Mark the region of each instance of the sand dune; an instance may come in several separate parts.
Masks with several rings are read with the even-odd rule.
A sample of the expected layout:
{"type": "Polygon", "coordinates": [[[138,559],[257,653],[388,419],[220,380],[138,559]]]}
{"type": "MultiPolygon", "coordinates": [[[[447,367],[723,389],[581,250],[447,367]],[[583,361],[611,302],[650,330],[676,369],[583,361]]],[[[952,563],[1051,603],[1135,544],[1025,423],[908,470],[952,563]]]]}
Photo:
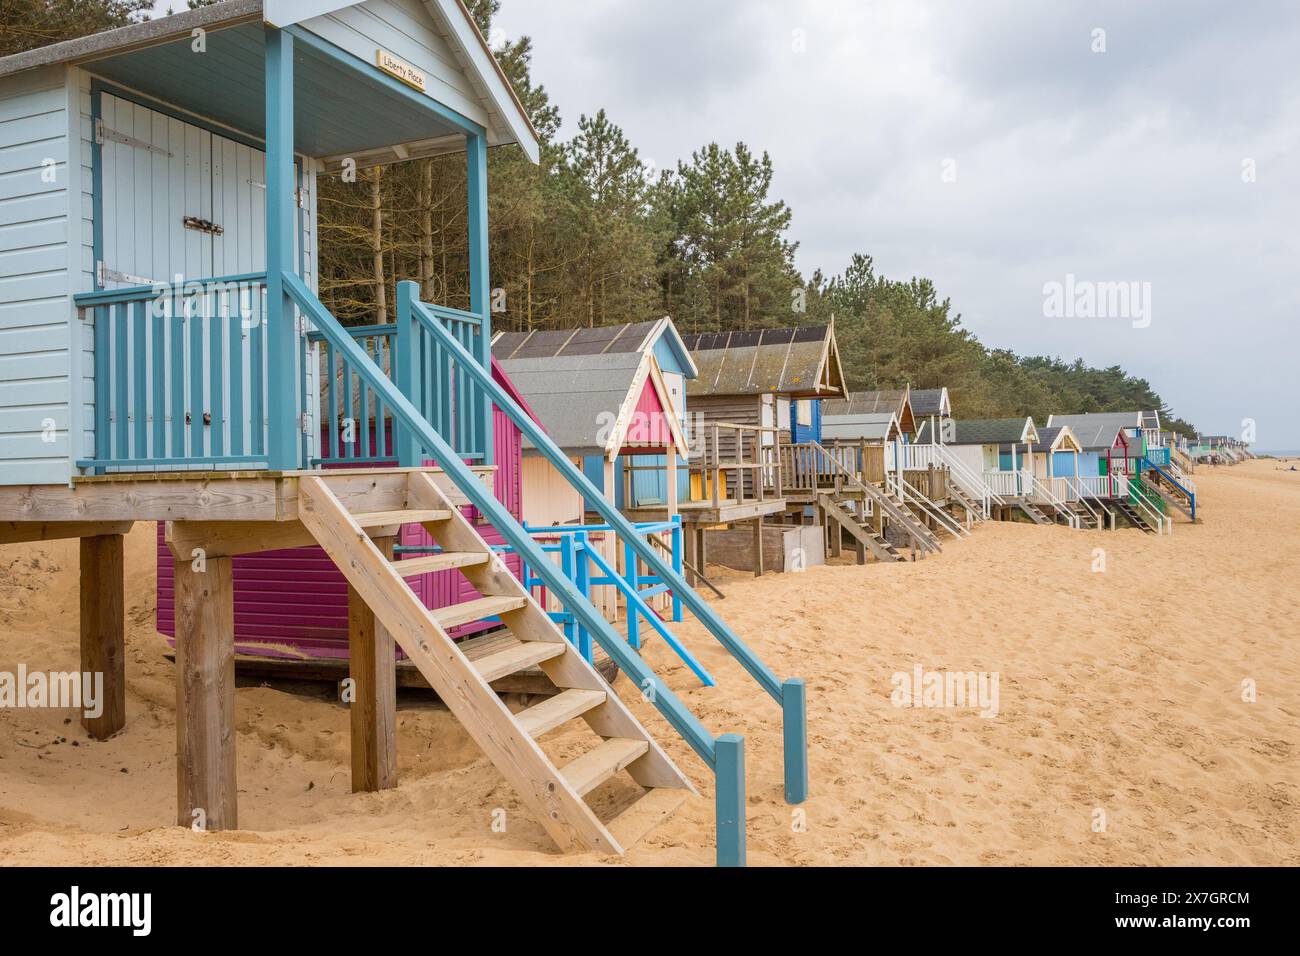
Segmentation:
{"type": "MultiPolygon", "coordinates": [[[[758,580],[726,572],[721,611],[780,674],[808,681],[812,797],[796,812],[782,801],[780,719],[778,709],[697,626],[681,632],[720,681],[706,690],[657,642],[645,654],[711,730],[746,736],[751,864],[1300,864],[1300,652],[1292,631],[1300,613],[1300,477],[1262,461],[1197,474],[1205,522],[1177,525],[1172,538],[996,523],[923,563],[889,566],[841,564],[758,580]],[[984,719],[973,709],[898,708],[891,703],[891,675],[927,669],[998,673],[999,713],[984,719]],[[1241,700],[1247,678],[1259,688],[1256,703],[1241,700]],[[1094,573],[1095,548],[1105,549],[1106,571],[1094,573]],[[1105,832],[1093,832],[1098,809],[1105,813],[1105,832]]],[[[153,628],[152,528],[141,526],[128,539],[128,728],[110,742],[92,742],[63,711],[0,710],[0,861],[6,864],[164,864],[356,863],[429,864],[711,864],[713,857],[711,779],[690,751],[641,700],[632,705],[702,791],[621,860],[560,855],[448,712],[419,694],[403,692],[398,708],[401,786],[383,794],[349,793],[347,713],[328,686],[243,684],[238,692],[240,832],[197,834],[171,825],[175,801],[172,667],[153,628]],[[506,832],[491,829],[497,808],[506,809],[506,832]]],[[[75,545],[0,547],[0,670],[77,667],[77,594],[75,545]]],[[[580,749],[582,730],[547,737],[548,751],[580,749]]],[[[611,812],[629,793],[613,782],[596,799],[611,812]]]]}

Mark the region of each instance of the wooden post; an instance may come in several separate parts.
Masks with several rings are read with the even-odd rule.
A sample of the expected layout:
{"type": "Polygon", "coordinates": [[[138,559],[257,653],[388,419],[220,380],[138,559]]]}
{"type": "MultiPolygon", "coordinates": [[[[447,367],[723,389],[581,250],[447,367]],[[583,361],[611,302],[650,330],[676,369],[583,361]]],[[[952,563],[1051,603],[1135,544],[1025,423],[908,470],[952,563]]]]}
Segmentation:
{"type": "Polygon", "coordinates": [[[177,824],[212,830],[237,828],[237,802],[235,748],[234,615],[232,558],[216,557],[198,561],[187,556],[174,558],[177,707],[177,824]]]}
{"type": "Polygon", "coordinates": [[[761,516],[754,519],[753,524],[754,552],[754,577],[762,576],[764,569],[763,542],[763,520],[761,516]]]}
{"type": "MultiPolygon", "coordinates": [[[[349,673],[352,680],[350,707],[351,742],[351,776],[353,792],[371,792],[395,787],[397,782],[395,738],[396,682],[394,638],[350,584],[348,590],[349,654],[349,673]]],[[[373,539],[375,544],[388,560],[392,559],[396,540],[393,536],[373,539]]]]}
{"type": "Polygon", "coordinates": [[[99,717],[83,716],[81,722],[91,737],[103,741],[124,727],[125,719],[124,622],[124,537],[118,534],[80,538],[80,651],[82,672],[102,676],[99,717]]]}

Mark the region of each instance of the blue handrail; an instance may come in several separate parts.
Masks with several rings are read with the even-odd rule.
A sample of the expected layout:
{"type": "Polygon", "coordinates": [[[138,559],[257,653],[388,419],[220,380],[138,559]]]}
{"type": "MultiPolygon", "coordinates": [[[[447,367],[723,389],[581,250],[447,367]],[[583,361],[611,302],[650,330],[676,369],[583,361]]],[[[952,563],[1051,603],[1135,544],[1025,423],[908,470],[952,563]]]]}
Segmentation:
{"type": "Polygon", "coordinates": [[[1188,497],[1191,516],[1193,523],[1196,519],[1196,498],[1195,493],[1191,491],[1168,472],[1147,457],[1147,462],[1149,466],[1182,492],[1188,497]]]}
{"type": "MultiPolygon", "coordinates": [[[[287,271],[281,275],[285,291],[332,345],[346,356],[370,386],[383,394],[395,418],[439,465],[470,502],[529,563],[535,566],[552,591],[578,616],[607,653],[708,766],[717,778],[718,861],[726,866],[744,864],[744,798],[743,753],[738,738],[728,734],[716,739],[634,650],[624,642],[590,601],[547,557],[522,526],[394,383],[377,367],[299,277],[287,271]]],[[[450,334],[435,330],[463,370],[479,377],[480,384],[503,410],[530,421],[471,355],[450,334]]],[[[568,464],[544,433],[533,427],[535,445],[544,451],[553,450],[568,464]]],[[[628,523],[620,515],[604,516],[615,525],[628,523]]],[[[412,299],[414,283],[403,283],[412,299]]]]}
{"type": "MultiPolygon", "coordinates": [[[[651,544],[640,537],[632,523],[604,495],[492,377],[489,369],[477,363],[470,352],[447,331],[418,299],[416,282],[403,282],[399,284],[399,305],[408,304],[412,315],[452,357],[458,368],[469,375],[531,443],[604,519],[647,566],[681,596],[682,601],[718,641],[782,707],[785,750],[785,794],[788,802],[801,803],[807,795],[806,705],[804,681],[795,677],[782,682],[721,618],[651,544]]],[[[399,324],[406,319],[399,313],[399,324]]]]}

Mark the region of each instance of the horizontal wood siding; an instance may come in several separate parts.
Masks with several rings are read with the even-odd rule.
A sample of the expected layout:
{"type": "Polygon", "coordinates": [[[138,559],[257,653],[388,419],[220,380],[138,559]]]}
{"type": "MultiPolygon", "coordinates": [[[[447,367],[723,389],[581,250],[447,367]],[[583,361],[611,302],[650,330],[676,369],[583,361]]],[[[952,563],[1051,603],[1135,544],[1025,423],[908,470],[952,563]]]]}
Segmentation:
{"type": "Polygon", "coordinates": [[[73,223],[75,148],[71,144],[69,98],[64,68],[24,72],[0,81],[0,484],[62,483],[71,475],[71,444],[72,314],[69,296],[69,276],[74,267],[80,222],[73,223]]]}

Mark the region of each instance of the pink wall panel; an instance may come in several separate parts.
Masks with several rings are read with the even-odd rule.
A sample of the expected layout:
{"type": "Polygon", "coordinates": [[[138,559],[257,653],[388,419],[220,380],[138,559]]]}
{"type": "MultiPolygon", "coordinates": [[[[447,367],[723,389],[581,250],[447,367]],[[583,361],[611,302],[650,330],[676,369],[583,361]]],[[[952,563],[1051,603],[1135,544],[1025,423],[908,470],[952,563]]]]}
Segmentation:
{"type": "MultiPolygon", "coordinates": [[[[311,547],[239,556],[233,562],[235,590],[235,638],[238,652],[268,656],[347,657],[347,582],[321,548],[311,547]]],[[[521,434],[500,409],[494,409],[495,494],[517,519],[521,514],[521,434]]],[[[411,579],[410,584],[428,608],[448,607],[479,596],[460,571],[447,571],[411,579]]],[[[164,525],[158,524],[157,629],[174,639],[174,597],[172,557],[164,539],[164,525]]],[[[427,544],[431,541],[422,527],[410,524],[401,530],[398,542],[403,545],[427,544]]],[[[482,523],[479,530],[490,544],[504,543],[497,529],[482,523]]],[[[463,636],[492,626],[481,622],[453,630],[453,636],[463,636]]],[[[512,554],[505,561],[516,576],[519,572],[519,557],[512,554]]],[[[476,508],[463,509],[470,520],[478,520],[476,508]]]]}

